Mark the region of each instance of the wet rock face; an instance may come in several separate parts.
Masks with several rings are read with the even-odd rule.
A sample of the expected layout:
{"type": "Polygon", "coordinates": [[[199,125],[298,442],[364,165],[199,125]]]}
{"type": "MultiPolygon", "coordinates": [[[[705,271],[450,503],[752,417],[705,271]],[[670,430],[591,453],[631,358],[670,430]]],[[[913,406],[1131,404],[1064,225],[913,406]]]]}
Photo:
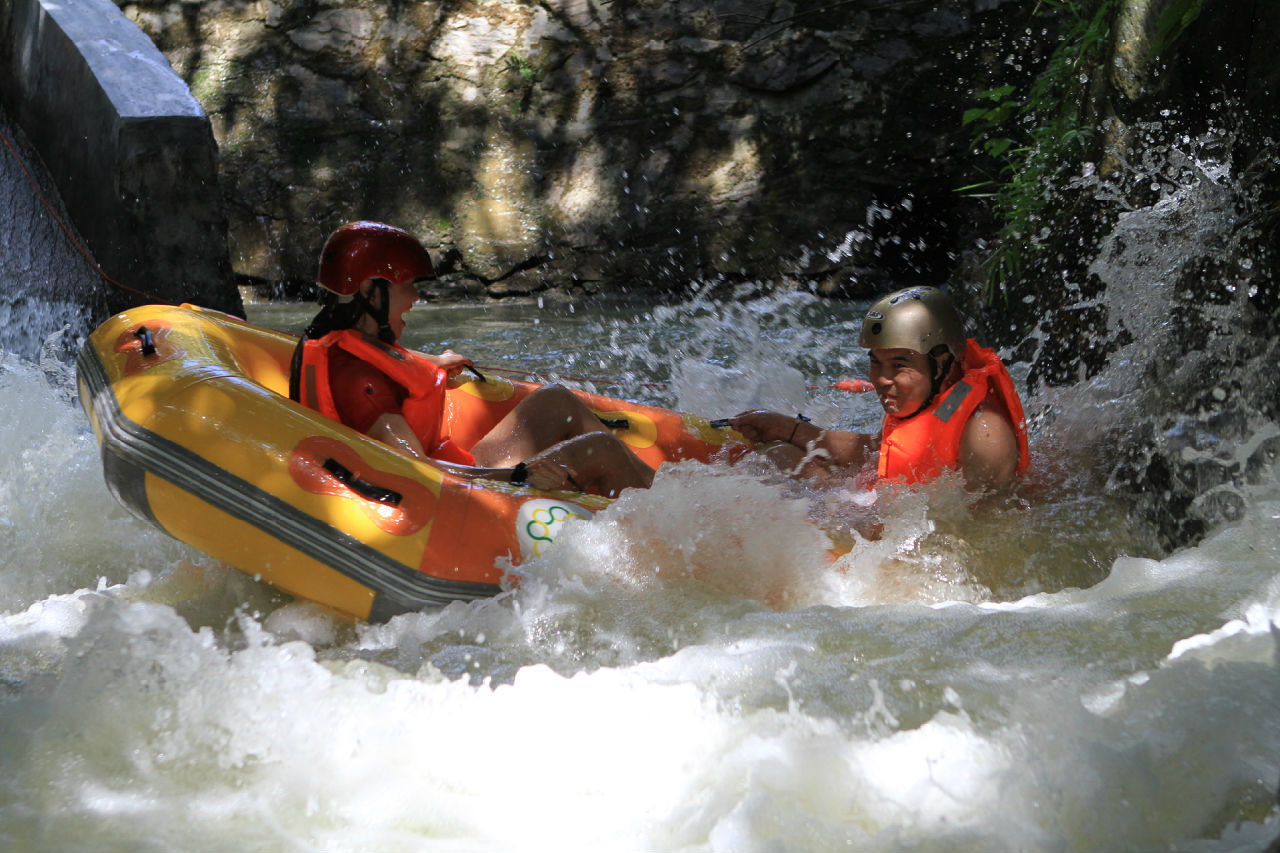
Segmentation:
{"type": "Polygon", "coordinates": [[[973,216],[957,209],[958,153],[968,140],[958,117],[975,85],[978,19],[1002,13],[994,0],[804,3],[763,0],[580,0],[439,2],[283,0],[145,0],[120,5],[163,50],[210,115],[220,147],[220,176],[228,202],[233,265],[241,276],[267,282],[311,282],[317,249],[330,229],[352,218],[382,218],[420,234],[440,259],[452,292],[517,293],[597,281],[656,288],[714,275],[797,276],[833,292],[872,292],[891,278],[940,281],[973,216]]]}

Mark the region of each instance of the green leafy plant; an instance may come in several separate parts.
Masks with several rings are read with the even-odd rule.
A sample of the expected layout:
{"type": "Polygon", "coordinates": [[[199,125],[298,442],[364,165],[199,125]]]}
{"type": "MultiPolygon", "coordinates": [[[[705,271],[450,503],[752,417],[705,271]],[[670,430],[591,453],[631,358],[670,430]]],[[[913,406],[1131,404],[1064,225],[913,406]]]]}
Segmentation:
{"type": "Polygon", "coordinates": [[[536,75],[536,71],[524,56],[514,51],[510,51],[506,56],[504,62],[505,68],[520,78],[523,83],[527,85],[534,82],[536,75]]]}
{"type": "Polygon", "coordinates": [[[1178,41],[1192,23],[1201,15],[1204,0],[1173,0],[1161,14],[1157,21],[1154,35],[1151,40],[1150,51],[1153,57],[1161,57],[1178,41]]]}
{"type": "Polygon", "coordinates": [[[511,116],[516,117],[527,107],[530,92],[537,79],[537,72],[525,57],[515,51],[510,51],[504,58],[504,68],[515,79],[511,89],[522,93],[520,97],[511,105],[511,116]]]}
{"type": "Polygon", "coordinates": [[[1082,116],[1089,73],[1100,64],[1108,49],[1111,15],[1115,0],[1040,0],[1044,10],[1057,16],[1062,26],[1059,43],[1047,62],[1023,91],[1012,83],[976,93],[980,105],[965,111],[961,121],[972,130],[975,143],[997,164],[995,178],[958,188],[962,192],[989,197],[1000,228],[998,245],[986,260],[985,302],[992,304],[1000,293],[1008,298],[1007,282],[1023,268],[1030,254],[1039,248],[1041,231],[1049,225],[1055,188],[1061,187],[1077,169],[1093,129],[1082,116]]]}

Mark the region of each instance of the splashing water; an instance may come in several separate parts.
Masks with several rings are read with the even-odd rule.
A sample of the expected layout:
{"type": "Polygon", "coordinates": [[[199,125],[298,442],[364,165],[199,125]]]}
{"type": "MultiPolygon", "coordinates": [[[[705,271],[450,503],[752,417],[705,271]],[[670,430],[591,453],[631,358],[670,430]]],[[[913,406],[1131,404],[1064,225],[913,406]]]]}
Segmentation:
{"type": "MultiPolygon", "coordinates": [[[[1126,496],[1105,487],[1122,450],[1106,444],[1136,419],[1181,415],[1177,409],[1144,411],[1118,370],[1066,389],[1038,392],[1028,409],[1058,411],[1035,422],[1033,471],[1011,501],[975,505],[955,481],[871,495],[849,483],[821,491],[787,481],[758,463],[669,466],[649,491],[629,493],[590,521],[573,522],[550,554],[519,567],[519,582],[498,597],[353,627],[165,538],[121,509],[105,490],[94,437],[71,397],[69,372],[6,354],[0,373],[0,847],[7,849],[378,849],[665,850],[824,849],[1259,850],[1280,833],[1275,797],[1280,771],[1280,468],[1256,453],[1277,426],[1255,412],[1255,431],[1219,434],[1223,454],[1257,459],[1251,476],[1234,485],[1241,511],[1194,544],[1168,554],[1126,496]],[[858,532],[869,516],[884,526],[874,542],[858,532]]],[[[722,416],[756,405],[802,410],[822,423],[874,430],[876,402],[824,387],[865,368],[849,345],[859,310],[792,293],[735,303],[700,296],[681,306],[420,307],[410,341],[557,377],[586,377],[605,391],[722,416]]],[[[256,321],[296,329],[307,308],[259,306],[256,321]]],[[[1198,201],[1188,196],[1180,215],[1195,217],[1198,201]]]]}

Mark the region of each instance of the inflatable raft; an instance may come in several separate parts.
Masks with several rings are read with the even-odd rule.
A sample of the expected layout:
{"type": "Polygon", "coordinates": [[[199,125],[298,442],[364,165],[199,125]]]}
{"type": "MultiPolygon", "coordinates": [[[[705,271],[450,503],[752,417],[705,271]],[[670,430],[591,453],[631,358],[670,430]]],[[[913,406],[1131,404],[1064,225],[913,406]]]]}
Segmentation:
{"type": "MultiPolygon", "coordinates": [[[[291,594],[363,620],[378,621],[400,613],[499,593],[505,569],[546,552],[567,520],[589,517],[610,503],[603,498],[458,477],[428,463],[418,462],[288,399],[288,371],[296,337],[191,305],[139,307],[112,317],[93,333],[78,357],[79,396],[101,446],[106,483],[115,497],[138,516],[195,548],[291,594]]],[[[649,466],[685,459],[709,460],[726,439],[726,432],[700,417],[575,391],[649,466]]],[[[537,385],[488,375],[450,390],[445,414],[452,437],[468,448],[537,385]]]]}

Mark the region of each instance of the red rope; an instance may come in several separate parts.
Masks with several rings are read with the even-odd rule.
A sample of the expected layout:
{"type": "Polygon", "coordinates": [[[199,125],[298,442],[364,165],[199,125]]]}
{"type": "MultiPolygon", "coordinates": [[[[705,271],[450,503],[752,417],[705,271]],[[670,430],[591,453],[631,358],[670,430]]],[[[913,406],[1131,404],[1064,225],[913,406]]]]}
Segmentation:
{"type": "Polygon", "coordinates": [[[73,231],[58,214],[41,190],[38,182],[23,160],[9,136],[0,129],[0,136],[38,198],[65,234],[73,246],[81,253],[104,280],[117,288],[137,294],[152,302],[159,302],[171,305],[177,304],[157,297],[153,294],[137,289],[119,282],[105,272],[88,249],[78,240],[73,231]]]}
{"type": "MultiPolygon", "coordinates": [[[[565,380],[577,382],[610,385],[632,385],[644,387],[670,387],[668,382],[653,381],[645,382],[633,381],[627,382],[608,379],[600,379],[579,377],[555,373],[557,377],[565,380]]],[[[533,371],[506,367],[477,365],[477,369],[485,371],[506,372],[531,377],[549,375],[546,371],[533,371]]]]}
{"type": "MultiPolygon", "coordinates": [[[[557,374],[562,379],[575,382],[611,385],[626,385],[646,387],[670,387],[670,382],[652,381],[644,382],[586,378],[557,374]]],[[[866,380],[853,378],[843,380],[826,386],[818,385],[807,385],[806,389],[832,389],[858,393],[873,390],[871,383],[866,380]]],[[[544,375],[543,372],[496,366],[487,366],[479,365],[477,369],[487,371],[506,372],[530,377],[544,375]]]]}

